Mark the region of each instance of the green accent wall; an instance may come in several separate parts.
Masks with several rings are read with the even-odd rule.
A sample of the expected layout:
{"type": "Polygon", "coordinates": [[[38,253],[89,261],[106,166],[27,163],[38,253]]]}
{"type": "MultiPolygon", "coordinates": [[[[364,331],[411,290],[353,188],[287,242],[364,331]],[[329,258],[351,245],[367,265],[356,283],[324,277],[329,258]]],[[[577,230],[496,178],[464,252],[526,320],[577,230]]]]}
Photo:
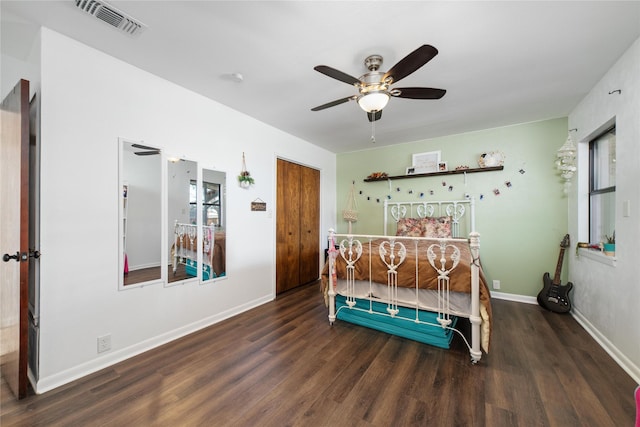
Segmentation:
{"type": "MultiPolygon", "coordinates": [[[[351,184],[355,181],[358,221],[352,224],[352,233],[383,234],[383,200],[388,197],[391,201],[462,200],[466,192],[476,199],[476,227],[481,239],[481,259],[490,287],[494,278],[502,283],[499,292],[535,297],[542,287],[542,275],[548,271],[553,278],[558,258],[560,241],[567,232],[567,200],[561,179],[555,168],[556,150],[566,141],[568,129],[566,117],[436,138],[417,142],[382,147],[337,155],[337,232],[346,233],[348,224],[342,217],[351,184]],[[404,175],[407,167],[411,166],[413,154],[441,150],[441,160],[447,162],[450,170],[462,164],[477,169],[479,156],[484,152],[499,151],[505,155],[504,171],[447,175],[374,182],[363,182],[364,178],[375,172],[385,172],[390,176],[404,175]]],[[[566,267],[562,275],[566,278],[566,267]]]]}

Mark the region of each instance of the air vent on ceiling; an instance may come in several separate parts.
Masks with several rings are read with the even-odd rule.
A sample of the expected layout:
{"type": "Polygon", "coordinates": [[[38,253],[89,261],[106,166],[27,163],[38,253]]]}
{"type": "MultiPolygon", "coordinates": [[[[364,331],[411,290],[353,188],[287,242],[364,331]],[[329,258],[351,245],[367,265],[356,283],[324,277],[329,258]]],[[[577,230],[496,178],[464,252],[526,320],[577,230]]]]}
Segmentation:
{"type": "Polygon", "coordinates": [[[129,16],[123,12],[103,1],[93,0],[75,0],[76,5],[79,9],[124,32],[132,36],[140,34],[146,27],[144,24],[129,16]]]}

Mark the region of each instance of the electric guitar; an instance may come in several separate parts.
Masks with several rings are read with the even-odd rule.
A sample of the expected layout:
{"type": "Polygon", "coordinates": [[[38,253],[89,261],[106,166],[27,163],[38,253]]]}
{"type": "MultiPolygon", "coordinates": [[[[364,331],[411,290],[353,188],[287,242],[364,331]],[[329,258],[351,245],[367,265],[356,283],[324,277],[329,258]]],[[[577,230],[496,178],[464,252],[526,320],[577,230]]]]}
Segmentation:
{"type": "Polygon", "coordinates": [[[564,251],[570,245],[569,240],[569,234],[566,234],[560,245],[560,251],[554,277],[552,282],[548,272],[543,275],[543,289],[538,293],[537,300],[540,306],[553,312],[560,313],[568,313],[571,309],[571,303],[569,297],[569,292],[573,289],[573,284],[569,281],[565,286],[561,285],[560,277],[563,263],[564,251]]]}

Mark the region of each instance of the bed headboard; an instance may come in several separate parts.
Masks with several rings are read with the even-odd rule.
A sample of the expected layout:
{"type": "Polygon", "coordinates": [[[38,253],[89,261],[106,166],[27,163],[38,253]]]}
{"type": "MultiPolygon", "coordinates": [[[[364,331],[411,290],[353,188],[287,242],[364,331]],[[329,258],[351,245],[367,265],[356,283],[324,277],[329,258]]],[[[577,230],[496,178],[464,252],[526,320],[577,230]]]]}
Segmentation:
{"type": "MultiPolygon", "coordinates": [[[[475,207],[474,198],[450,201],[422,201],[400,202],[384,200],[384,235],[388,235],[390,225],[395,224],[402,218],[420,218],[431,217],[450,216],[452,224],[451,231],[453,237],[465,237],[473,231],[476,231],[475,224],[475,207]]],[[[395,233],[395,228],[390,232],[395,233]]]]}

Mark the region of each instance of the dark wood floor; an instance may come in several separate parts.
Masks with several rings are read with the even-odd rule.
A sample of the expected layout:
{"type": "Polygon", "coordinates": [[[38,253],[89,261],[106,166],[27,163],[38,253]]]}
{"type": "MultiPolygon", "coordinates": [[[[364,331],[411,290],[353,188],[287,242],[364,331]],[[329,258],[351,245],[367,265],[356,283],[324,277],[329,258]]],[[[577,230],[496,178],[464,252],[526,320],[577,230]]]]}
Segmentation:
{"type": "MultiPolygon", "coordinates": [[[[142,269],[130,271],[130,272],[124,275],[124,286],[153,280],[159,280],[161,277],[161,267],[151,267],[142,269]]],[[[175,274],[170,265],[168,268],[167,278],[169,283],[187,279],[193,279],[196,277],[188,275],[184,264],[178,264],[175,274]]]]}
{"type": "Polygon", "coordinates": [[[633,426],[635,414],[633,394],[636,384],[588,335],[570,316],[545,312],[537,306],[494,300],[493,307],[495,321],[491,353],[472,366],[466,349],[457,337],[451,350],[443,350],[339,321],[331,328],[327,322],[326,311],[316,283],[283,294],[277,300],[42,395],[32,395],[19,402],[13,401],[3,380],[1,385],[2,399],[0,426],[383,426],[633,426]]]}

